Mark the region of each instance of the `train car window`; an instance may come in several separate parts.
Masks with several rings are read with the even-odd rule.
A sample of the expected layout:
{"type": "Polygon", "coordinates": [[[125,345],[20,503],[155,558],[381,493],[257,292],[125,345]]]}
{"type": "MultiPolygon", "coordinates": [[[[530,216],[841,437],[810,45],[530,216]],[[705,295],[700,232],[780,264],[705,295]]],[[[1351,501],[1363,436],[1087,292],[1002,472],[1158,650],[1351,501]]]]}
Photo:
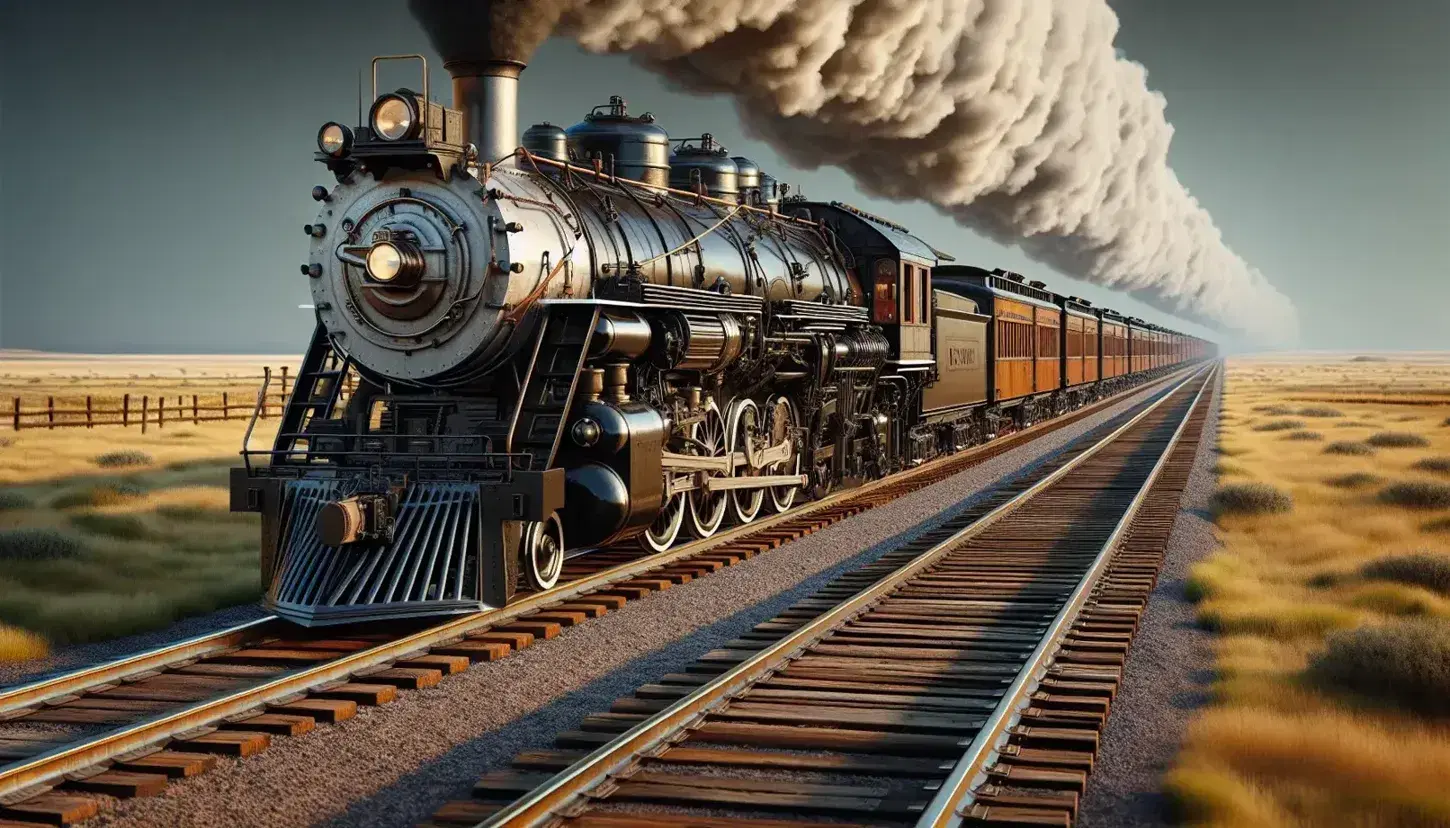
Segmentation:
{"type": "Polygon", "coordinates": [[[875,268],[873,311],[874,321],[881,323],[895,323],[897,319],[897,288],[898,274],[895,262],[890,259],[882,259],[877,261],[875,268]]]}
{"type": "Polygon", "coordinates": [[[917,319],[923,322],[930,321],[930,302],[932,293],[931,282],[931,272],[929,268],[917,267],[917,274],[920,281],[918,295],[920,304],[917,319]]]}
{"type": "Polygon", "coordinates": [[[902,299],[902,324],[914,323],[918,321],[916,314],[917,304],[916,296],[915,269],[911,264],[903,264],[902,269],[903,288],[902,299]]]}

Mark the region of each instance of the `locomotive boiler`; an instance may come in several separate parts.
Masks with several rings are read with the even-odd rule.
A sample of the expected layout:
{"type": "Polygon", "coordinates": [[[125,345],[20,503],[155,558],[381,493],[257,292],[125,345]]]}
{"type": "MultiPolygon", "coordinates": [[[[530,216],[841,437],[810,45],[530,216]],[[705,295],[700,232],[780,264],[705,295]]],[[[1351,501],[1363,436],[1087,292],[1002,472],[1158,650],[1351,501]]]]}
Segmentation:
{"type": "Polygon", "coordinates": [[[268,609],[305,625],[471,611],[505,605],[519,588],[545,589],[557,582],[568,552],[628,542],[663,551],[684,535],[697,539],[855,482],[886,475],[1096,397],[1110,377],[1080,366],[1071,378],[1036,360],[1049,346],[1037,329],[1073,321],[1080,342],[1088,305],[1056,306],[1053,295],[1010,274],[962,269],[933,289],[932,272],[946,257],[899,225],[838,202],[813,202],[794,195],[746,158],[733,157],[708,134],[681,140],[616,96],[567,129],[545,123],[518,130],[514,104],[525,59],[485,11],[466,37],[449,2],[412,2],[453,78],[453,106],[433,103],[424,56],[375,58],[373,100],[364,124],[327,123],[319,130],[317,158],[335,179],[311,193],[320,205],[301,272],[312,292],[317,323],[271,449],[242,451],[247,464],[233,473],[232,508],[262,513],[262,569],[268,609]],[[403,59],[420,65],[421,89],[378,90],[378,65],[403,59]],[[1028,345],[1034,365],[1019,371],[1014,349],[1028,345]],[[1019,341],[1018,318],[1025,307],[1032,331],[1019,341]]]}

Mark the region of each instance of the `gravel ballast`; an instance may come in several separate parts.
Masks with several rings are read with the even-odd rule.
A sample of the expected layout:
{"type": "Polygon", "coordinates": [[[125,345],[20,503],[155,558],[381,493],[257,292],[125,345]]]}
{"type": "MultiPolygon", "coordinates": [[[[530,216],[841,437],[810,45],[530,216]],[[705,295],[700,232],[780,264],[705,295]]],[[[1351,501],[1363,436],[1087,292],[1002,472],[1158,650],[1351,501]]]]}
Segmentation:
{"type": "Polygon", "coordinates": [[[1162,791],[1163,778],[1177,754],[1190,719],[1209,697],[1214,659],[1211,634],[1197,626],[1194,605],[1186,596],[1185,587],[1192,565],[1215,551],[1218,545],[1208,509],[1215,487],[1217,421],[1222,400],[1222,379],[1220,375],[1197,454],[1170,539],[1163,568],[1129,653],[1123,681],[1112,710],[1080,808],[1077,828],[1143,828],[1169,825],[1168,803],[1162,791]]]}
{"type": "Polygon", "coordinates": [[[1142,391],[1100,413],[926,488],[728,569],[647,597],[498,662],[477,665],[432,689],[402,694],[394,704],[360,711],[356,718],[297,739],[275,738],[272,749],[248,760],[222,760],[216,769],[196,779],[173,784],[157,797],[120,802],[88,826],[413,826],[446,801],[467,796],[472,783],[489,770],[504,767],[519,750],[551,747],[555,736],[657,676],[682,669],[699,657],[813,593],[838,574],[874,559],[904,537],[924,531],[970,505],[979,493],[1006,477],[1034,465],[1150,392],[1142,391]]]}

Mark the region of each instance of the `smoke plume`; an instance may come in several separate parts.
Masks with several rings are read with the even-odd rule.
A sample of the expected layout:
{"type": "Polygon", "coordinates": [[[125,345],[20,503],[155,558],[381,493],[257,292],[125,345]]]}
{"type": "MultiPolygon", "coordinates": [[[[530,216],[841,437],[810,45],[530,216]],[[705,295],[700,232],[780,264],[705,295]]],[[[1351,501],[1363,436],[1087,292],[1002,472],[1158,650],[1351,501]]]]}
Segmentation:
{"type": "Polygon", "coordinates": [[[1288,342],[1298,335],[1293,303],[1228,247],[1208,214],[1177,178],[1166,158],[1173,130],[1165,118],[1165,98],[1148,88],[1145,69],[1115,52],[1118,19],[1104,0],[556,0],[529,5],[561,13],[560,27],[591,51],[627,53],[693,92],[731,94],[746,126],[800,168],[831,165],[847,170],[873,196],[928,201],[960,222],[1077,278],[1128,292],[1163,310],[1268,342],[1288,342]]]}

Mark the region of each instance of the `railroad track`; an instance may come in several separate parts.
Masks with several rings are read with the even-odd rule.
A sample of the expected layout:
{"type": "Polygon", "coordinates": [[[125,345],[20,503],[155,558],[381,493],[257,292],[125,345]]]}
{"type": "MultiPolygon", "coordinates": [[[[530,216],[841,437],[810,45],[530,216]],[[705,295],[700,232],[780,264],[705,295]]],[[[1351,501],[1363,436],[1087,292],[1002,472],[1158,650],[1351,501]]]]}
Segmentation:
{"type": "Polygon", "coordinates": [[[1046,475],[996,493],[980,506],[850,574],[680,673],[664,676],[558,738],[555,750],[529,751],[479,781],[472,798],[442,807],[428,826],[560,825],[576,828],[662,828],[666,826],[792,828],[832,824],[1069,826],[1140,615],[1146,606],[1206,419],[1214,368],[1196,374],[1122,425],[1057,457],[1046,475]]]}
{"type": "Polygon", "coordinates": [[[98,803],[77,793],[103,793],[126,798],[156,794],[171,780],[203,773],[221,756],[246,757],[266,749],[275,735],[295,735],[354,716],[359,706],[387,704],[402,690],[429,687],[479,661],[492,661],[637,599],[736,563],[948,477],[1075,422],[1144,389],[1149,383],[1050,421],[882,481],[878,481],[662,553],[647,554],[631,549],[607,549],[568,561],[559,587],[523,597],[504,609],[427,624],[422,622],[303,630],[270,617],[89,668],[0,691],[0,819],[64,825],[94,816],[98,803]]]}

